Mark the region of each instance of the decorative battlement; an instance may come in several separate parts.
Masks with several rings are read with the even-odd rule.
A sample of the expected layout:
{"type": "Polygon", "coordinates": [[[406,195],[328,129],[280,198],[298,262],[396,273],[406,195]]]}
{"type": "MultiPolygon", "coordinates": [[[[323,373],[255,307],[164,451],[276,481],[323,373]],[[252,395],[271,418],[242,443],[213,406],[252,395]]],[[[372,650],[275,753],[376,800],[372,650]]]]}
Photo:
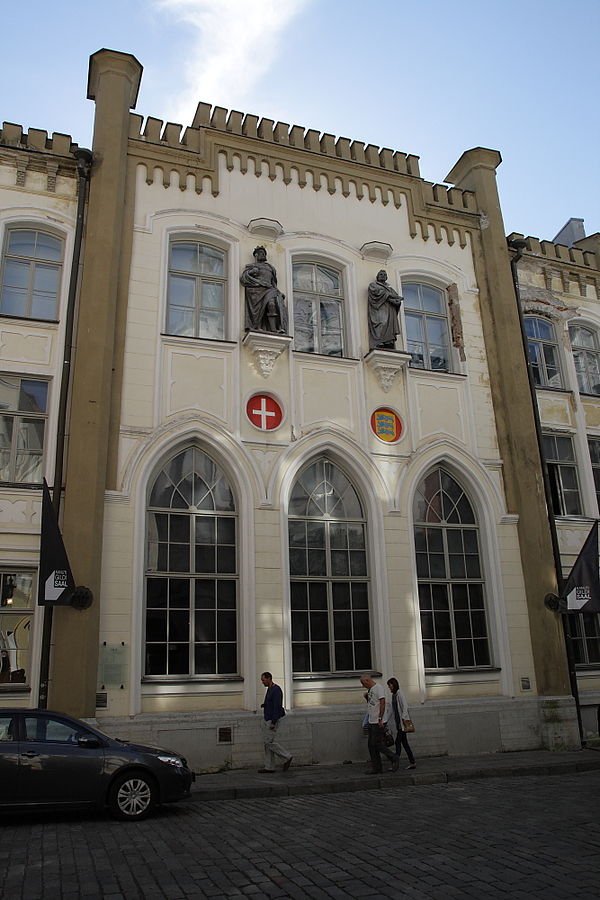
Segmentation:
{"type": "Polygon", "coordinates": [[[0,161],[15,168],[15,186],[25,187],[27,172],[38,172],[46,176],[46,191],[53,193],[57,190],[57,177],[65,175],[70,177],[74,174],[76,163],[73,153],[78,147],[69,135],[54,132],[50,139],[46,131],[31,128],[25,133],[20,125],[4,122],[0,134],[0,161]]]}
{"type": "Polygon", "coordinates": [[[196,139],[191,132],[205,128],[229,134],[233,134],[361,164],[420,178],[419,167],[419,157],[370,144],[359,142],[310,129],[236,111],[200,102],[191,126],[182,131],[183,126],[154,119],[148,119],[142,136],[141,127],[142,121],[140,116],[140,131],[138,135],[148,140],[180,149],[196,149],[196,139]]]}
{"type": "Polygon", "coordinates": [[[569,247],[562,244],[556,244],[551,241],[541,241],[535,237],[525,237],[518,233],[511,233],[508,237],[509,242],[516,239],[526,241],[526,251],[534,255],[544,257],[553,262],[563,263],[580,266],[597,270],[600,266],[600,261],[594,251],[579,248],[575,246],[569,247]]]}
{"type": "Polygon", "coordinates": [[[295,179],[301,189],[310,184],[316,192],[323,187],[331,194],[338,193],[387,205],[391,199],[397,208],[407,204],[411,235],[454,243],[457,237],[462,247],[467,246],[466,230],[480,227],[475,197],[471,191],[422,181],[417,156],[317,131],[200,102],[191,126],[187,127],[153,118],[130,113],[130,152],[146,165],[148,184],[155,180],[155,168],[162,169],[164,187],[170,187],[173,173],[178,176],[180,190],[186,190],[188,177],[193,176],[198,194],[206,189],[202,180],[208,178],[213,196],[219,194],[218,156],[222,155],[230,172],[238,165],[243,175],[251,167],[257,178],[265,174],[272,180],[281,177],[286,185],[295,179]]]}
{"type": "Polygon", "coordinates": [[[31,128],[24,134],[22,126],[16,124],[4,122],[0,134],[0,147],[8,147],[21,150],[26,150],[67,157],[71,156],[78,145],[73,142],[71,136],[56,132],[49,138],[46,131],[31,128]]]}

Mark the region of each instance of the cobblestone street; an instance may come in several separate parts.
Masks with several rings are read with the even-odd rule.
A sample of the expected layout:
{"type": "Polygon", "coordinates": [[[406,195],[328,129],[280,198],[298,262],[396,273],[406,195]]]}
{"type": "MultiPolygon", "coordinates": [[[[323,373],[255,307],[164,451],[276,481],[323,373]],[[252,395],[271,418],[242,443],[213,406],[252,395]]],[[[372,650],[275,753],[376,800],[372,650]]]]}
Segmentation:
{"type": "Polygon", "coordinates": [[[98,813],[3,814],[1,818],[0,883],[3,900],[39,900],[82,897],[103,900],[205,897],[304,898],[452,898],[543,898],[547,900],[598,900],[600,879],[600,772],[578,774],[495,779],[321,796],[184,803],[160,810],[155,817],[138,824],[120,824],[98,813]]]}

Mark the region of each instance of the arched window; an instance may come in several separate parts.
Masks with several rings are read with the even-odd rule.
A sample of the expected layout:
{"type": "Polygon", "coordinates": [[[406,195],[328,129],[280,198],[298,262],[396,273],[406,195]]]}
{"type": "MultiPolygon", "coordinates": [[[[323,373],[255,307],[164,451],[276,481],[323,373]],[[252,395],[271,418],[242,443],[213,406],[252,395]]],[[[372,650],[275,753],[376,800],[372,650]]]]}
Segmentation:
{"type": "Polygon", "coordinates": [[[222,471],[209,456],[196,447],[190,447],[171,459],[159,473],[151,488],[147,516],[145,676],[188,676],[229,675],[237,673],[237,595],[236,512],[233,494],[222,471]]]}
{"type": "Polygon", "coordinates": [[[0,314],[42,320],[56,320],[58,316],[58,305],[63,259],[63,240],[53,234],[30,228],[10,228],[7,232],[3,254],[0,290],[0,314]]]}
{"type": "Polygon", "coordinates": [[[404,303],[404,317],[406,328],[406,349],[411,355],[411,367],[415,367],[435,370],[450,371],[450,344],[446,301],[442,291],[427,284],[403,281],[402,288],[404,303]]]}
{"type": "Polygon", "coordinates": [[[292,651],[294,673],[323,673],[361,671],[372,667],[371,655],[366,523],[358,494],[345,474],[327,458],[320,458],[301,473],[294,485],[289,504],[289,560],[291,583],[292,651]]]}
{"type": "Polygon", "coordinates": [[[479,542],[479,530],[471,503],[457,481],[441,467],[429,473],[419,484],[413,503],[414,533],[424,660],[426,669],[448,669],[491,665],[486,618],[484,581],[481,568],[479,542]]]}
{"type": "Polygon", "coordinates": [[[537,386],[546,387],[561,388],[563,384],[560,369],[558,345],[553,324],[544,318],[532,316],[526,316],[524,320],[526,333],[528,340],[528,350],[534,381],[537,386]]]}
{"type": "Polygon", "coordinates": [[[199,338],[224,339],[226,331],[226,252],[204,243],[187,239],[171,239],[169,251],[169,265],[167,295],[167,315],[166,330],[168,334],[199,338]]]}
{"type": "Polygon", "coordinates": [[[571,325],[569,329],[570,338],[580,392],[590,394],[600,394],[600,350],[597,332],[582,325],[571,325]]]}
{"type": "Polygon", "coordinates": [[[305,262],[298,262],[293,264],[294,346],[296,350],[331,356],[344,356],[344,327],[343,290],[341,274],[330,267],[319,263],[305,262]]]}

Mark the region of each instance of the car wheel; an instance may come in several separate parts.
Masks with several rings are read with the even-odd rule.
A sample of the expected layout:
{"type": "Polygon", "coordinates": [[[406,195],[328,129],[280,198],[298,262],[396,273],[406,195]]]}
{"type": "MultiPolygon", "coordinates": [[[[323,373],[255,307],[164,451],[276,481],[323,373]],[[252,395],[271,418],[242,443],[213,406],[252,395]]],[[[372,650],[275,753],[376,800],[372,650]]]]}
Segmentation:
{"type": "Polygon", "coordinates": [[[151,776],[143,772],[137,771],[131,771],[118,776],[110,787],[108,795],[108,806],[113,816],[122,820],[139,820],[147,816],[155,806],[157,801],[157,791],[155,783],[151,776]]]}

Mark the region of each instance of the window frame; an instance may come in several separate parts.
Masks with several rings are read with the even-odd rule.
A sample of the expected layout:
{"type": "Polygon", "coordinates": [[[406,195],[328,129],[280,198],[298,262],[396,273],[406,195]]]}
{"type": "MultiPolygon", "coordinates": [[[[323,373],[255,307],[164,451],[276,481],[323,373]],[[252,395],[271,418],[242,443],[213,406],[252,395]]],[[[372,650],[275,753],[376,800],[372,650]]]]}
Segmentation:
{"type": "Polygon", "coordinates": [[[46,385],[45,409],[43,412],[31,411],[23,409],[0,409],[0,418],[10,419],[12,423],[10,439],[8,449],[8,460],[7,465],[9,478],[4,479],[0,467],[0,484],[24,486],[40,486],[43,480],[47,433],[47,424],[49,417],[50,393],[51,379],[41,376],[21,375],[3,371],[0,375],[0,381],[9,382],[13,381],[18,383],[18,394],[20,399],[23,383],[41,383],[46,385]],[[41,441],[41,452],[37,454],[29,454],[29,456],[38,456],[40,477],[37,481],[29,480],[17,480],[17,464],[19,453],[20,426],[28,420],[43,423],[41,441]]]}
{"type": "Polygon", "coordinates": [[[527,342],[528,362],[536,388],[555,390],[565,390],[565,382],[559,342],[556,331],[556,323],[548,318],[533,312],[524,313],[523,320],[527,342]],[[539,328],[539,322],[552,330],[552,340],[536,335],[529,335],[528,328],[528,322],[535,323],[535,328],[539,328]],[[551,347],[555,357],[553,365],[556,371],[556,376],[549,376],[548,371],[549,362],[547,358],[547,353],[551,347]],[[552,384],[552,378],[556,378],[559,383],[552,384]]]}
{"type": "Polygon", "coordinates": [[[594,396],[600,396],[600,374],[596,378],[595,386],[597,390],[592,389],[593,378],[590,371],[595,367],[589,365],[590,357],[595,360],[597,370],[600,373],[600,341],[597,329],[587,323],[579,322],[571,322],[568,329],[571,348],[576,374],[579,393],[594,396]],[[594,344],[592,348],[576,344],[573,339],[573,329],[579,329],[591,335],[594,344]],[[583,365],[578,364],[578,360],[583,360],[583,365]]]}
{"type": "Polygon", "coordinates": [[[600,613],[581,613],[570,616],[571,628],[571,636],[574,665],[578,668],[600,668],[600,613]],[[590,649],[595,645],[594,659],[590,659],[590,649]]]}
{"type": "Polygon", "coordinates": [[[66,236],[42,222],[12,222],[5,226],[2,247],[2,255],[0,261],[0,316],[10,318],[51,323],[55,323],[59,320],[66,258],[66,236]],[[11,260],[22,263],[27,262],[29,269],[27,280],[25,303],[25,312],[22,314],[4,311],[2,307],[2,298],[5,282],[7,263],[11,260]],[[60,248],[60,257],[59,261],[46,258],[33,256],[24,256],[8,252],[12,233],[19,232],[34,232],[36,246],[39,235],[45,235],[59,242],[60,248]],[[34,285],[36,265],[51,267],[57,270],[57,284],[55,292],[46,292],[55,296],[54,316],[48,317],[35,316],[31,314],[34,300],[34,285]]]}
{"type": "MultiPolygon", "coordinates": [[[[1,565],[0,570],[0,617],[8,616],[12,619],[22,618],[16,627],[24,626],[28,633],[28,641],[27,646],[19,647],[4,647],[5,638],[0,636],[0,651],[3,655],[0,671],[0,687],[2,691],[29,690],[32,682],[33,650],[34,652],[33,631],[36,603],[37,579],[35,570],[22,566],[13,566],[1,565]],[[13,607],[12,601],[16,585],[12,585],[12,593],[7,582],[9,576],[24,577],[30,582],[29,599],[28,605],[13,607]],[[27,662],[25,667],[19,666],[14,669],[10,668],[10,653],[26,654],[27,662]],[[9,680],[3,680],[4,659],[9,659],[9,680]],[[11,672],[23,672],[23,676],[12,681],[11,672]]],[[[9,633],[15,635],[16,628],[9,633]]],[[[21,661],[16,657],[15,662],[21,661]]]]}
{"type": "MultiPolygon", "coordinates": [[[[227,472],[212,455],[197,444],[191,444],[168,456],[154,472],[148,483],[145,516],[144,604],[142,681],[171,683],[241,681],[241,644],[243,635],[240,626],[240,591],[242,580],[240,568],[240,522],[239,505],[227,472]],[[179,507],[161,507],[151,504],[152,493],[160,477],[174,461],[184,456],[189,450],[206,457],[226,484],[234,505],[233,510],[226,512],[215,508],[203,510],[179,507]],[[215,518],[215,535],[218,529],[217,519],[234,519],[234,571],[203,571],[196,566],[196,522],[198,518],[215,518]],[[150,564],[150,543],[166,543],[168,555],[171,545],[182,542],[169,540],[162,542],[151,540],[150,527],[151,516],[166,516],[170,538],[171,516],[188,517],[189,553],[187,570],[165,569],[150,564]],[[187,641],[169,640],[169,632],[163,641],[147,641],[149,610],[161,610],[166,610],[166,622],[170,622],[170,612],[180,610],[188,611],[187,641]],[[215,588],[215,637],[213,641],[196,641],[198,625],[195,614],[201,609],[207,611],[210,607],[200,608],[196,606],[196,585],[213,581],[215,588]],[[169,644],[187,644],[188,673],[179,672],[148,673],[148,649],[150,645],[165,646],[166,669],[169,667],[169,644]],[[215,672],[197,674],[195,652],[198,644],[214,644],[215,672]],[[235,641],[218,641],[218,611],[230,613],[235,612],[235,641]],[[218,672],[219,643],[235,644],[235,672],[218,672]],[[168,582],[164,606],[148,606],[149,582],[153,579],[168,582]],[[170,605],[171,582],[187,582],[187,605],[170,605]],[[218,584],[225,581],[234,584],[234,606],[218,606],[218,584]]],[[[216,561],[219,545],[216,540],[213,545],[209,542],[206,546],[214,546],[216,561]]]]}
{"type": "Polygon", "coordinates": [[[452,323],[448,303],[447,290],[439,284],[417,275],[411,275],[403,274],[401,278],[401,291],[403,299],[401,311],[403,330],[403,341],[406,352],[410,354],[409,368],[415,371],[420,371],[431,373],[453,374],[457,371],[454,357],[452,333],[452,323]],[[445,324],[446,343],[444,347],[446,354],[447,367],[435,368],[431,366],[431,350],[435,345],[429,338],[428,318],[445,324]],[[434,291],[440,295],[442,312],[439,313],[425,309],[422,302],[421,308],[409,306],[405,294],[407,286],[415,286],[420,297],[424,288],[434,291]],[[412,341],[409,337],[409,328],[408,321],[411,317],[420,319],[423,338],[421,342],[412,341]],[[415,354],[411,351],[410,345],[414,343],[423,343],[424,349],[423,359],[430,365],[420,365],[415,362],[415,354]]]}
{"type": "Polygon", "coordinates": [[[186,340],[227,341],[231,325],[230,293],[231,289],[231,247],[226,243],[200,233],[191,234],[187,231],[181,232],[177,231],[168,234],[167,249],[165,292],[164,336],[186,340]],[[222,275],[190,271],[175,268],[172,264],[172,251],[176,244],[194,244],[198,254],[201,247],[222,254],[222,275]],[[211,312],[218,309],[214,307],[204,306],[202,302],[202,288],[204,284],[221,284],[223,301],[222,310],[222,336],[214,336],[207,334],[200,334],[201,315],[203,311],[211,312]],[[194,307],[187,307],[171,303],[171,275],[194,280],[194,307]],[[177,333],[169,328],[171,309],[176,306],[180,308],[190,308],[193,312],[194,334],[177,333]]]}
{"type": "Polygon", "coordinates": [[[292,255],[291,263],[292,311],[291,320],[293,324],[294,351],[333,359],[349,358],[348,289],[345,266],[336,261],[310,254],[292,255]],[[337,277],[339,284],[339,292],[338,297],[331,293],[294,287],[294,271],[296,267],[301,265],[319,267],[330,272],[337,277]],[[318,303],[318,321],[312,335],[316,335],[314,350],[296,347],[298,328],[296,312],[297,308],[297,295],[303,295],[312,299],[313,305],[313,315],[316,320],[314,304],[318,303]],[[325,302],[337,303],[339,309],[341,353],[328,353],[324,351],[322,344],[323,340],[322,327],[322,309],[320,305],[325,302]]]}
{"type": "Polygon", "coordinates": [[[459,479],[444,464],[438,464],[423,474],[418,483],[413,497],[412,510],[412,538],[417,586],[420,629],[424,669],[426,675],[455,672],[495,671],[487,582],[482,547],[483,543],[481,527],[473,501],[459,479]],[[466,501],[472,515],[473,522],[450,522],[440,516],[439,521],[417,518],[416,505],[420,494],[425,497],[421,488],[429,477],[438,474],[438,488],[442,486],[442,475],[448,476],[461,491],[460,499],[466,501]],[[465,560],[465,578],[452,577],[451,555],[449,547],[449,532],[460,533],[462,546],[465,547],[463,532],[475,532],[476,552],[479,574],[477,578],[467,573],[467,556],[473,554],[461,553],[465,560]],[[439,584],[445,589],[450,637],[437,637],[435,600],[433,588],[439,584]],[[431,576],[431,567],[428,531],[440,531],[444,571],[444,577],[431,576]],[[432,643],[437,663],[438,659],[438,644],[440,640],[450,641],[453,666],[431,666],[426,663],[426,643],[432,643]],[[427,562],[429,573],[427,577],[419,574],[419,555],[423,553],[417,545],[417,529],[424,532],[427,562]],[[469,640],[473,649],[474,662],[471,666],[460,661],[458,640],[469,640]],[[466,636],[457,634],[457,617],[462,613],[468,615],[470,631],[466,636]],[[466,606],[456,607],[454,587],[466,586],[466,606]],[[479,607],[471,605],[470,585],[478,585],[481,595],[481,603],[479,607]],[[484,643],[487,662],[475,661],[475,642],[484,643]],[[473,628],[473,613],[483,615],[484,632],[477,635],[473,628]],[[423,606],[421,586],[429,587],[430,607],[423,606]],[[425,637],[424,618],[431,614],[431,637],[425,637]]]}
{"type": "Polygon", "coordinates": [[[373,579],[370,569],[369,536],[369,522],[363,499],[346,469],[327,455],[321,455],[304,466],[297,472],[290,489],[287,520],[287,554],[289,577],[290,644],[292,677],[299,680],[353,677],[374,665],[374,634],[372,601],[373,579]],[[360,517],[338,517],[327,515],[299,515],[289,513],[295,488],[309,471],[320,464],[329,465],[340,473],[353,491],[361,513],[360,517]],[[308,557],[313,549],[308,541],[308,530],[310,525],[322,525],[324,537],[322,552],[325,560],[324,572],[311,573],[308,557]],[[337,526],[359,526],[362,533],[362,545],[355,548],[350,546],[350,531],[347,532],[348,544],[344,547],[332,547],[332,530],[337,526]],[[327,635],[325,640],[312,637],[312,612],[317,615],[326,613],[327,635]],[[349,643],[354,667],[337,668],[336,645],[349,643]],[[314,668],[313,663],[313,645],[327,644],[329,668],[314,668]],[[306,645],[310,664],[309,669],[296,669],[294,665],[295,645],[306,645]],[[307,543],[292,547],[291,535],[293,523],[304,523],[307,535],[307,543]],[[332,551],[340,553],[348,552],[348,573],[338,574],[334,572],[332,551]],[[293,572],[292,550],[304,550],[307,555],[306,573],[293,572]],[[311,606],[311,585],[324,585],[325,607],[311,606]],[[306,610],[306,637],[294,638],[294,617],[306,610]],[[362,553],[364,558],[364,574],[353,574],[350,555],[353,548],[362,553]],[[347,586],[348,606],[335,608],[334,592],[337,585],[347,586]],[[350,639],[341,636],[335,625],[336,613],[348,613],[344,627],[349,626],[350,639]],[[304,585],[306,592],[306,606],[294,608],[295,585],[304,585]],[[368,659],[356,660],[360,648],[356,645],[368,643],[368,659]],[[366,635],[357,635],[355,629],[362,620],[362,628],[366,612],[366,635]],[[360,606],[360,592],[363,584],[367,604],[360,606]]]}
{"type": "Polygon", "coordinates": [[[574,435],[548,431],[542,431],[542,443],[544,458],[549,477],[553,507],[554,516],[580,516],[584,515],[578,460],[574,442],[574,435]],[[558,448],[560,442],[569,441],[572,455],[570,459],[566,457],[561,458],[558,448]],[[577,499],[578,512],[567,511],[566,499],[568,495],[574,495],[577,499]],[[575,488],[565,486],[565,476],[567,471],[574,472],[575,488]],[[548,452],[548,444],[550,440],[555,443],[556,451],[552,456],[548,452]]]}

